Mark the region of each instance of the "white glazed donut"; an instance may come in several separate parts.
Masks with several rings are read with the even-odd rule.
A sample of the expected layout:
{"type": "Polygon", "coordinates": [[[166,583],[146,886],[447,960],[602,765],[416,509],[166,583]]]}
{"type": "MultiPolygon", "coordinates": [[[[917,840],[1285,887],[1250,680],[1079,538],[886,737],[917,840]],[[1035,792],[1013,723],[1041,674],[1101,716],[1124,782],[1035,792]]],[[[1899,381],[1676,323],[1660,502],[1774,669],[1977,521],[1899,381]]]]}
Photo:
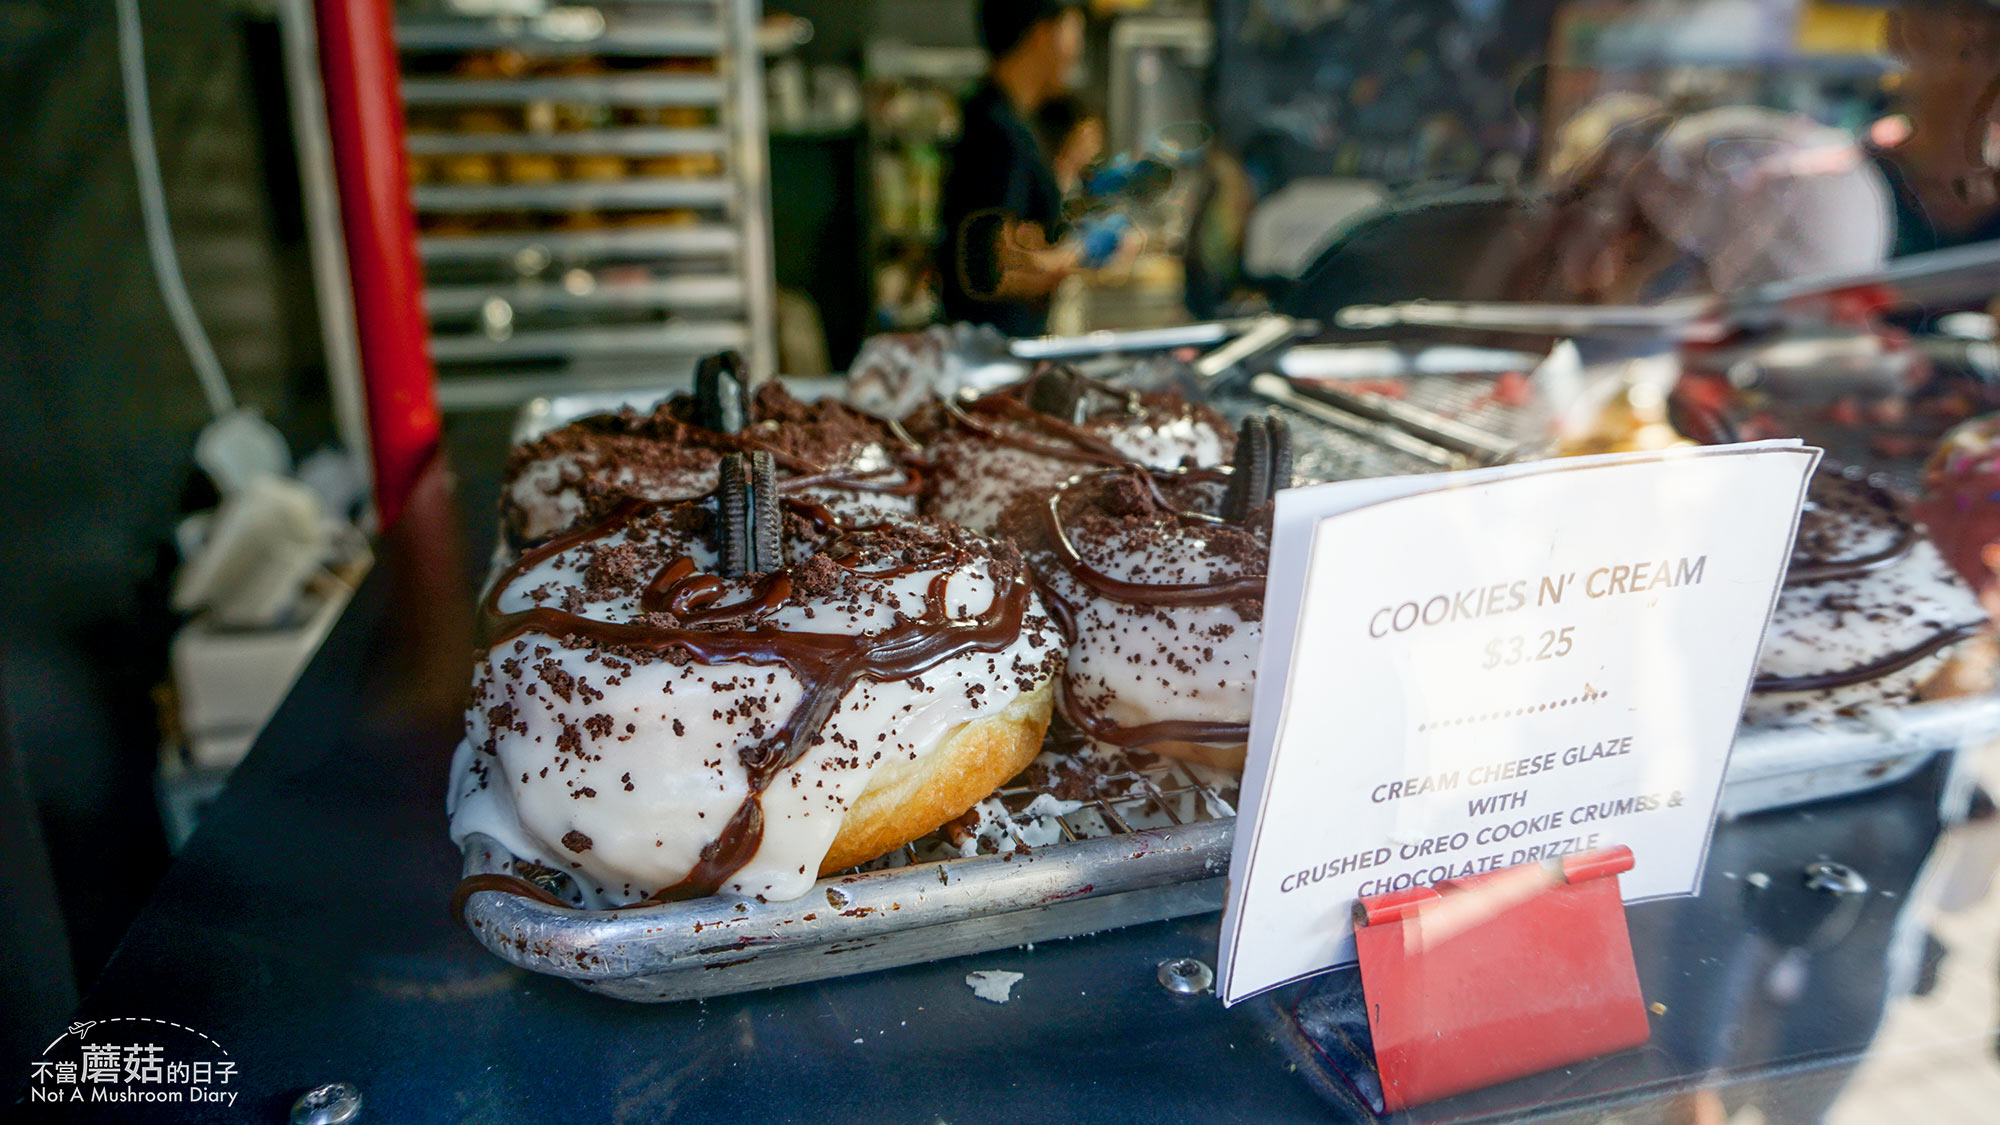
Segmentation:
{"type": "Polygon", "coordinates": [[[1261,631],[1264,576],[1269,554],[1269,507],[1261,507],[1242,523],[1220,519],[1227,478],[1211,471],[1171,474],[1128,468],[1090,471],[1067,483],[1049,501],[1020,501],[1004,517],[1001,532],[1020,541],[1047,602],[1062,624],[1069,646],[1057,703],[1068,722],[1093,740],[1163,753],[1230,770],[1243,765],[1261,631]]]}
{"type": "Polygon", "coordinates": [[[762,449],[774,453],[784,475],[820,478],[824,483],[803,493],[841,513],[914,513],[921,481],[901,459],[901,443],[886,424],[836,401],[800,402],[777,381],[767,381],[750,396],[750,422],[739,435],[694,426],[691,396],[677,396],[644,415],[630,410],[578,420],[516,449],[509,458],[502,486],[502,521],[515,544],[533,544],[587,522],[628,496],[660,502],[705,496],[716,487],[716,466],[724,454],[762,449]]]}
{"type": "Polygon", "coordinates": [[[476,666],[474,698],[454,767],[451,835],[488,834],[521,858],[573,876],[582,905],[616,905],[726,893],[780,900],[802,895],[820,875],[881,855],[959,815],[1034,760],[1046,728],[1062,645],[1014,550],[932,521],[896,516],[852,527],[818,504],[786,500],[784,566],[766,573],[722,578],[712,540],[713,500],[663,505],[626,501],[601,524],[531,550],[497,580],[485,603],[491,646],[476,666]]]}
{"type": "Polygon", "coordinates": [[[925,511],[981,532],[993,530],[1006,508],[1021,497],[1046,498],[1056,486],[1081,471],[1130,464],[1170,470],[1187,465],[1205,468],[1226,464],[1234,448],[1231,430],[1214,412],[1171,393],[1142,394],[1108,390],[1093,382],[1079,421],[1043,413],[1030,405],[1033,380],[970,401],[940,400],[947,422],[924,450],[931,478],[925,511]]]}
{"type": "Polygon", "coordinates": [[[1763,645],[1744,719],[1755,724],[1808,724],[1828,721],[1870,705],[1907,703],[1990,628],[1977,596],[1901,512],[1892,497],[1861,482],[1822,473],[1813,480],[1787,577],[1763,645]]]}

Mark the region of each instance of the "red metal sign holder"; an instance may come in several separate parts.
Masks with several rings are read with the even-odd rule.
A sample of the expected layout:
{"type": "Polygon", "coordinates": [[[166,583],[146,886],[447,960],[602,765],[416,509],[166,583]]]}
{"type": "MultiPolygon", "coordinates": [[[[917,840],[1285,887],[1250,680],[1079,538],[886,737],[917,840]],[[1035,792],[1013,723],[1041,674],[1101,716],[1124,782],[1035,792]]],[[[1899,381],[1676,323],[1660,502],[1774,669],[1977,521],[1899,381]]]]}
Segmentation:
{"type": "Polygon", "coordinates": [[[1389,1112],[1640,1045],[1651,1035],[1642,1001],[1617,876],[1634,865],[1631,849],[1620,846],[1359,900],[1354,917],[1359,967],[1385,1107],[1389,1112]]]}

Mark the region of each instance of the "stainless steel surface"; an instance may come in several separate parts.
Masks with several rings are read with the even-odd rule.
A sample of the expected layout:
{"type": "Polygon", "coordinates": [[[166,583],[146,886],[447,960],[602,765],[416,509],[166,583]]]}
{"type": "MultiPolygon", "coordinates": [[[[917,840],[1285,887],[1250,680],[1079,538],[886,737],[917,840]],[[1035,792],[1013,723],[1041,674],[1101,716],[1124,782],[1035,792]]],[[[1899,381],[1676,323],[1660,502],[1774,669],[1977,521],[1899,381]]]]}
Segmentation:
{"type": "Polygon", "coordinates": [[[732,225],[698,224],[651,229],[608,231],[560,231],[426,237],[419,240],[419,255],[427,262],[465,262],[511,258],[524,252],[537,252],[570,260],[659,256],[695,256],[737,254],[743,237],[732,225]]]}
{"type": "Polygon", "coordinates": [[[1426,442],[1454,451],[1481,463],[1492,463],[1512,456],[1518,448],[1517,444],[1451,418],[1372,391],[1358,388],[1343,388],[1322,382],[1292,384],[1296,392],[1351,414],[1392,425],[1426,442]]]}
{"type": "Polygon", "coordinates": [[[729,179],[670,176],[594,182],[499,184],[422,184],[413,188],[412,201],[419,212],[464,212],[498,210],[546,210],[601,209],[712,208],[725,206],[735,198],[735,188],[729,179]]]}
{"type": "Polygon", "coordinates": [[[777,373],[775,265],[771,240],[771,209],[763,63],[756,38],[761,16],[761,0],[736,0],[728,6],[729,52],[725,59],[732,93],[721,110],[734,139],[732,154],[738,196],[734,203],[735,215],[743,231],[740,264],[746,287],[750,378],[753,383],[777,373]]]}
{"type": "MultiPolygon", "coordinates": [[[[1095,820],[1073,813],[1059,817],[1061,841],[1033,848],[1016,838],[1012,850],[829,877],[797,901],[772,904],[717,898],[613,911],[560,909],[497,891],[473,894],[465,916],[479,942],[510,963],[627,1000],[664,1001],[723,995],[858,973],[1220,909],[1235,818],[1208,816],[1215,789],[1191,778],[1175,785],[1176,764],[1160,758],[1138,775],[1165,777],[1170,785],[1134,786],[1131,796],[1092,802],[1095,820]],[[1171,824],[1136,828],[1130,821],[1141,811],[1171,824]]],[[[482,835],[466,843],[464,875],[507,872],[514,859],[482,835]]],[[[1729,774],[1764,757],[1759,743],[1783,732],[1761,732],[1739,737],[1729,774]]],[[[1038,793],[1017,788],[1000,793],[1003,803],[1025,808],[1038,793]]]]}
{"type": "Polygon", "coordinates": [[[1154,329],[1102,330],[1074,336],[1048,336],[1017,339],[1010,342],[1007,350],[1015,357],[1028,360],[1049,359],[1120,352],[1162,350],[1186,346],[1205,346],[1222,342],[1242,329],[1244,321],[1217,321],[1154,329]]]}
{"type": "Polygon", "coordinates": [[[428,74],[403,81],[404,101],[417,112],[408,152],[420,161],[468,160],[536,156],[612,157],[607,178],[467,182],[421,177],[412,190],[413,207],[439,232],[420,239],[433,358],[441,366],[439,401],[448,410],[511,404],[550,390],[615,389],[640,382],[638,371],[601,368],[652,361],[654,378],[671,375],[702,354],[730,348],[746,351],[754,379],[776,370],[775,280],[771,248],[759,4],[754,0],[706,0],[700,3],[616,7],[560,6],[524,15],[409,14],[398,23],[399,47],[408,56],[518,48],[537,58],[551,55],[713,60],[713,73],[665,73],[606,67],[607,73],[468,78],[428,74]],[[456,130],[439,107],[693,107],[702,111],[680,127],[660,122],[614,125],[593,117],[589,129],[456,130]],[[627,162],[686,155],[720,157],[703,175],[660,175],[652,164],[627,162]],[[614,265],[631,268],[579,276],[574,269],[614,265]],[[629,224],[630,212],[668,212],[629,224]]]}
{"type": "Polygon", "coordinates": [[[496,297],[506,300],[515,310],[621,308],[717,309],[741,308],[747,300],[743,280],[733,275],[668,277],[642,281],[594,283],[586,289],[572,289],[564,281],[544,280],[524,281],[509,285],[430,286],[424,292],[424,308],[429,315],[476,313],[485,301],[496,297]]]}
{"type": "MultiPolygon", "coordinates": [[[[635,326],[518,331],[499,339],[473,335],[432,337],[431,350],[434,359],[444,363],[480,360],[569,357],[583,355],[618,355],[692,357],[729,348],[745,348],[751,341],[746,327],[734,321],[718,320],[635,326]]],[[[539,376],[508,376],[520,382],[513,402],[540,389],[539,376]]],[[[458,377],[441,380],[440,401],[444,399],[444,388],[458,377]]]]}
{"type": "Polygon", "coordinates": [[[321,73],[314,6],[311,0],[277,0],[277,13],[293,134],[323,346],[336,425],[343,446],[360,465],[372,467],[366,398],[361,375],[358,338],[321,73]]]}
{"type": "Polygon", "coordinates": [[[1272,314],[1258,318],[1233,339],[1195,361],[1194,368],[1197,375],[1205,379],[1215,379],[1239,364],[1312,329],[1305,323],[1288,317],[1272,314]]]}
{"type": "Polygon", "coordinates": [[[595,34],[580,20],[566,25],[544,19],[513,21],[505,26],[470,19],[406,19],[397,21],[395,32],[398,49],[408,52],[478,50],[513,48],[544,54],[639,55],[708,55],[719,51],[725,42],[722,28],[679,19],[670,23],[597,20],[595,34]]]}
{"type": "Polygon", "coordinates": [[[1387,345],[1306,345],[1292,346],[1278,357],[1278,370],[1289,377],[1321,379],[1394,379],[1420,375],[1496,375],[1533,370],[1544,358],[1541,354],[1484,348],[1433,346],[1410,349],[1387,345]]]}
{"type": "Polygon", "coordinates": [[[1213,53],[1214,27],[1210,18],[1133,15],[1113,22],[1110,37],[1108,139],[1111,152],[1156,152],[1160,147],[1160,133],[1175,126],[1199,121],[1206,115],[1201,90],[1213,53]]]}
{"type": "Polygon", "coordinates": [[[1787,333],[1777,340],[1757,342],[1741,349],[1723,348],[1704,358],[1705,367],[1724,370],[1731,385],[1739,389],[1754,389],[1796,405],[1829,403],[1848,396],[1860,396],[1868,400],[1898,395],[1912,385],[1911,374],[1922,353],[1918,348],[1895,345],[1881,335],[1858,328],[1844,333],[1787,333]]]}
{"type": "Polygon", "coordinates": [[[411,106],[506,104],[520,105],[538,102],[555,102],[641,106],[718,106],[729,95],[723,80],[705,76],[610,76],[588,77],[497,79],[427,78],[406,79],[402,84],[404,102],[411,106]]]}
{"type": "Polygon", "coordinates": [[[1779,323],[1793,316],[1799,302],[1861,288],[1884,292],[1892,309],[1936,304],[1983,302],[2000,289],[2000,244],[1984,243],[1903,257],[1877,270],[1773,282],[1717,297],[1685,297],[1650,305],[1606,306],[1561,305],[1512,302],[1461,302],[1421,300],[1385,305],[1354,305],[1338,311],[1336,323],[1350,329],[1376,329],[1399,326],[1445,327],[1570,335],[1674,336],[1695,339],[1718,339],[1730,324],[1779,323]]]}
{"type": "Polygon", "coordinates": [[[1651,336],[1689,331],[1713,311],[1714,302],[1707,298],[1689,298],[1651,306],[1594,306],[1488,302],[1454,302],[1421,300],[1388,305],[1355,305],[1340,310],[1335,319],[1340,326],[1352,329],[1377,329],[1401,326],[1441,327],[1546,333],[1560,335],[1627,333],[1651,336]]]}
{"type": "MultiPolygon", "coordinates": [[[[514,964],[630,1000],[669,1000],[725,994],[831,977],[1219,909],[1233,829],[1233,798],[1173,760],[1134,754],[1121,769],[1106,770],[1096,796],[1058,815],[1040,790],[1009,785],[981,804],[1001,809],[1005,838],[954,844],[943,834],[916,842],[861,871],[828,877],[797,901],[769,903],[720,897],[610,911],[560,909],[495,890],[476,893],[466,903],[466,921],[482,945],[514,964]],[[919,862],[919,855],[970,848],[981,854],[919,862]],[[1057,841],[1034,847],[1023,836],[1045,833],[1057,841]]],[[[485,836],[467,839],[464,874],[507,872],[514,860],[485,836]]]]}
{"type": "Polygon", "coordinates": [[[727,133],[719,129],[681,128],[635,126],[631,127],[547,133],[464,133],[412,132],[407,139],[408,151],[419,156],[479,153],[539,153],[573,155],[608,154],[631,156],[652,156],[726,151],[731,143],[727,133]]]}
{"type": "Polygon", "coordinates": [[[1264,374],[1253,377],[1249,387],[1252,394],[1293,412],[1304,415],[1349,437],[1396,451],[1418,459],[1437,469],[1458,469],[1471,467],[1471,463],[1461,454],[1403,431],[1391,424],[1363,417],[1311,398],[1299,392],[1288,379],[1276,375],[1264,374]]]}
{"type": "MultiPolygon", "coordinates": [[[[1226,820],[1082,840],[1070,846],[983,856],[831,878],[791,903],[763,903],[723,897],[613,911],[563,910],[499,891],[477,891],[467,904],[467,920],[483,944],[523,968],[578,981],[603,982],[689,969],[732,968],[777,952],[813,948],[834,959],[861,943],[936,926],[1026,911],[1044,915],[1087,900],[1189,881],[1221,878],[1226,871],[1233,821],[1226,820]]],[[[466,848],[467,875],[506,870],[509,859],[485,837],[474,837],[466,848]]],[[[707,976],[701,990],[709,995],[741,990],[707,976]]],[[[836,970],[816,977],[848,975],[836,970]]]]}
{"type": "Polygon", "coordinates": [[[1739,816],[1887,785],[1912,775],[1940,750],[1977,744],[2000,734],[2000,695],[1986,695],[1864,710],[1818,724],[1777,727],[1740,728],[1729,766],[1720,808],[1723,816],[1739,816]]]}
{"type": "Polygon", "coordinates": [[[1858,274],[1827,275],[1768,283],[1725,298],[1725,306],[1736,316],[1764,309],[1775,314],[1800,299],[1860,288],[1885,287],[1906,307],[1927,304],[1982,304],[2000,290],[2000,243],[1990,241],[1897,258],[1880,269],[1858,274]]]}
{"type": "MultiPolygon", "coordinates": [[[[533,390],[547,396],[591,395],[605,397],[630,397],[634,399],[657,397],[657,389],[663,380],[659,364],[649,362],[643,369],[626,372],[566,370],[562,373],[537,376],[533,381],[533,390]]],[[[524,379],[516,375],[461,376],[439,383],[439,400],[442,409],[462,411],[498,409],[521,405],[524,379]]],[[[696,358],[691,356],[681,366],[684,374],[691,374],[696,358]]],[[[539,396],[529,402],[547,401],[539,396]]]]}

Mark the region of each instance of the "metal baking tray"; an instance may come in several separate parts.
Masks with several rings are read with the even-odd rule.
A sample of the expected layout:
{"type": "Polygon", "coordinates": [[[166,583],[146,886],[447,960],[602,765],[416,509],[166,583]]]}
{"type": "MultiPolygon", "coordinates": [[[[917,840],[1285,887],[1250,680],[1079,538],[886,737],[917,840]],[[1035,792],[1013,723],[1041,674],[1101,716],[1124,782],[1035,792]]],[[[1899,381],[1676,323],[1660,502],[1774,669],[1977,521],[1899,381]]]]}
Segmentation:
{"type": "MultiPolygon", "coordinates": [[[[1093,789],[1066,802],[1020,777],[982,803],[986,836],[969,838],[953,825],[857,870],[826,877],[800,900],[767,903],[723,897],[606,911],[559,908],[502,892],[475,892],[465,904],[465,919],[478,941],[512,964],[624,1000],[670,1001],[728,994],[841,976],[1220,909],[1234,828],[1235,778],[1142,752],[1089,759],[1093,789]]],[[[1746,727],[1739,731],[1726,777],[1721,815],[1734,816],[1856,792],[1908,777],[1937,752],[2000,734],[2000,694],[1871,710],[1811,727],[1746,727]]],[[[1275,405],[1292,413],[1299,474],[1307,480],[1431,471],[1505,456],[1478,456],[1419,437],[1414,443],[1381,440],[1383,421],[1320,403],[1295,410],[1267,383],[1263,395],[1223,389],[1211,401],[1231,419],[1275,405]]],[[[1398,401],[1421,432],[1451,434],[1450,425],[1475,425],[1502,446],[1520,431],[1507,408],[1496,405],[1479,380],[1417,374],[1398,401]]],[[[674,388],[540,398],[522,408],[513,436],[523,442],[580,416],[631,406],[644,410],[674,388]]],[[[465,847],[464,875],[513,872],[516,859],[485,836],[473,836],[465,847]]],[[[801,398],[839,394],[840,379],[787,380],[801,398]]],[[[1039,762],[1045,768],[1064,762],[1065,751],[1051,747],[1039,762]]]]}
{"type": "MultiPolygon", "coordinates": [[[[799,900],[769,903],[725,897],[606,911],[561,909],[510,894],[486,891],[469,896],[464,915],[475,936],[497,955],[522,968],[572,980],[588,990],[636,1001],[667,1001],[720,995],[857,973],[1220,909],[1234,823],[1233,791],[1170,759],[1136,753],[1102,774],[1097,795],[1050,809],[1043,791],[1016,782],[982,802],[1005,834],[960,844],[937,832],[861,869],[825,878],[799,900]],[[925,862],[923,856],[960,848],[974,854],[925,862]]],[[[466,841],[464,875],[512,872],[514,859],[488,837],[476,835],[466,841]]]]}

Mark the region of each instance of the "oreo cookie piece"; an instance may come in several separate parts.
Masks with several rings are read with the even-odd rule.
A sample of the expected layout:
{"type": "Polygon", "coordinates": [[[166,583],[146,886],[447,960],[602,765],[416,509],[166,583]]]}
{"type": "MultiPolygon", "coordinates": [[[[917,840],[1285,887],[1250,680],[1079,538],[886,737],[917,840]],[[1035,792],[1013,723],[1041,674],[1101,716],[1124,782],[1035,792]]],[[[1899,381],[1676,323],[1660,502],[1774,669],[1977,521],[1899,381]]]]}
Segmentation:
{"type": "Polygon", "coordinates": [[[1293,486],[1293,442],[1288,423],[1275,414],[1268,414],[1265,420],[1269,431],[1272,451],[1271,456],[1270,493],[1273,498],[1276,492],[1293,486]]]}
{"type": "Polygon", "coordinates": [[[695,374],[693,422],[704,428],[728,434],[740,433],[750,421],[750,394],[743,356],[732,350],[705,357],[698,363],[695,374]]]}
{"type": "Polygon", "coordinates": [[[1074,424],[1082,424],[1089,416],[1089,380],[1073,368],[1065,365],[1052,366],[1035,376],[1029,390],[1028,405],[1038,413],[1074,424]]]}
{"type": "Polygon", "coordinates": [[[752,516],[749,504],[750,470],[747,458],[739,453],[723,457],[718,466],[718,484],[716,492],[717,517],[714,527],[719,558],[718,569],[724,577],[740,577],[750,572],[751,539],[750,526],[752,516]]]}
{"type": "Polygon", "coordinates": [[[769,452],[760,451],[749,454],[730,454],[718,466],[716,538],[720,571],[725,578],[772,572],[782,567],[782,517],[774,460],[769,452]]]}
{"type": "MultiPolygon", "coordinates": [[[[1246,418],[1239,428],[1231,476],[1222,502],[1222,516],[1233,522],[1241,522],[1271,497],[1274,462],[1274,444],[1270,420],[1259,415],[1246,418]]],[[[1289,475],[1290,452],[1289,437],[1287,432],[1284,447],[1285,469],[1289,475]]]]}
{"type": "Polygon", "coordinates": [[[750,454],[749,541],[749,567],[752,573],[767,573],[782,568],[782,517],[774,457],[770,452],[758,451],[750,454]]]}

